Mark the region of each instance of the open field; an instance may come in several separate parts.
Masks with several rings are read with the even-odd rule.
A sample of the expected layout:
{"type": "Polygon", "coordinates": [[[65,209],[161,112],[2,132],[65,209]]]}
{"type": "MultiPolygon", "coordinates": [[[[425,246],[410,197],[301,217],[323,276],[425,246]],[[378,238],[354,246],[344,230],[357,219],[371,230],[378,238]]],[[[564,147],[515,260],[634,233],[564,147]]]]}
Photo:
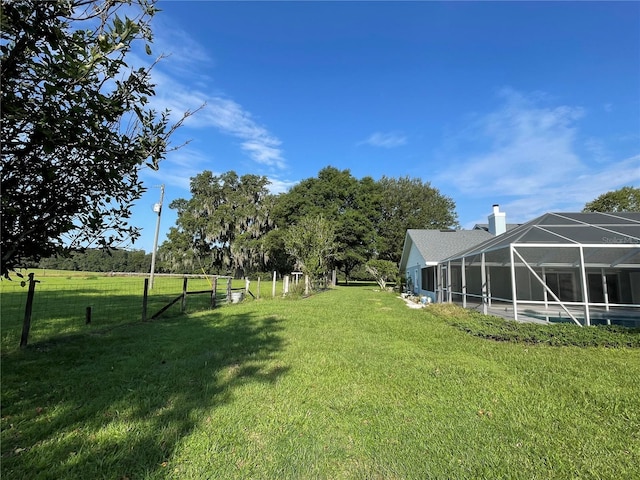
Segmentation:
{"type": "MultiPolygon", "coordinates": [[[[33,318],[29,341],[43,341],[61,335],[78,333],[140,321],[142,317],[142,312],[145,275],[130,275],[122,274],[114,276],[102,273],[34,269],[22,272],[23,278],[12,275],[12,281],[0,280],[0,306],[3,318],[2,343],[19,342],[22,323],[24,318],[28,286],[22,284],[27,278],[28,273],[33,273],[37,281],[33,306],[33,318]],[[91,326],[86,325],[86,307],[91,307],[91,326]]],[[[153,289],[149,290],[147,319],[182,293],[183,277],[157,275],[155,279],[153,289]]],[[[210,306],[210,294],[188,295],[186,312],[206,311],[210,306]]],[[[213,278],[203,277],[188,279],[188,291],[211,291],[213,278]]],[[[258,292],[258,282],[250,282],[251,293],[264,299],[272,297],[272,282],[261,282],[258,292]]],[[[223,302],[226,292],[227,278],[218,280],[217,291],[218,303],[223,302]]],[[[177,302],[163,317],[179,314],[181,310],[181,303],[177,302]]],[[[244,289],[245,281],[234,280],[231,287],[235,290],[244,289]]],[[[282,296],[282,281],[276,283],[276,296],[282,296]]]]}
{"type": "Polygon", "coordinates": [[[20,350],[13,340],[6,342],[3,314],[1,477],[17,479],[106,478],[112,479],[217,478],[301,479],[556,478],[630,479],[639,476],[640,456],[640,348],[567,347],[501,342],[475,337],[452,323],[452,314],[471,331],[474,319],[465,312],[433,309],[411,310],[394,294],[375,291],[371,286],[340,287],[307,299],[251,302],[144,323],[129,323],[118,328],[71,332],[20,350]]]}

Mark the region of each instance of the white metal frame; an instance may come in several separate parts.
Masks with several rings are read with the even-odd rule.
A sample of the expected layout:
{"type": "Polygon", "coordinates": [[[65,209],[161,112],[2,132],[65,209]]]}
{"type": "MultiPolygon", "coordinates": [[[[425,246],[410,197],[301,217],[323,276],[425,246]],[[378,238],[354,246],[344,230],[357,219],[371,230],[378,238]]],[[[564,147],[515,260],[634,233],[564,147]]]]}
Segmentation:
{"type": "MultiPolygon", "coordinates": [[[[533,304],[544,304],[545,309],[551,304],[558,305],[575,324],[583,326],[569,307],[574,306],[582,307],[585,321],[583,325],[592,325],[590,307],[604,306],[606,311],[610,311],[610,306],[640,307],[640,305],[620,304],[612,304],[609,298],[605,267],[600,264],[588,265],[585,259],[584,249],[593,248],[633,249],[632,251],[606,267],[613,268],[619,267],[625,259],[637,254],[640,249],[640,244],[581,244],[574,242],[568,244],[528,243],[509,243],[509,263],[511,278],[512,299],[501,299],[492,297],[490,286],[490,274],[485,256],[487,252],[475,252],[474,256],[480,253],[481,285],[481,301],[483,313],[487,314],[492,300],[504,300],[512,302],[514,319],[518,321],[518,309],[520,303],[533,304]],[[578,250],[579,261],[570,265],[563,265],[569,268],[576,269],[579,277],[581,301],[562,301],[547,284],[546,267],[541,264],[542,278],[531,264],[518,249],[527,248],[561,249],[569,248],[578,250]],[[519,300],[517,293],[517,266],[524,266],[543,289],[543,301],[519,300]],[[587,272],[587,267],[600,267],[603,286],[604,302],[590,302],[587,272]]],[[[467,308],[467,297],[476,295],[469,294],[467,290],[467,276],[466,271],[468,267],[467,256],[461,256],[460,260],[461,274],[461,292],[454,292],[452,286],[452,261],[449,260],[441,266],[439,273],[446,271],[447,279],[447,289],[446,301],[452,302],[453,293],[462,294],[462,306],[467,308]]],[[[442,280],[438,284],[442,289],[442,280]]],[[[440,297],[444,299],[444,295],[440,292],[440,297]]]]}

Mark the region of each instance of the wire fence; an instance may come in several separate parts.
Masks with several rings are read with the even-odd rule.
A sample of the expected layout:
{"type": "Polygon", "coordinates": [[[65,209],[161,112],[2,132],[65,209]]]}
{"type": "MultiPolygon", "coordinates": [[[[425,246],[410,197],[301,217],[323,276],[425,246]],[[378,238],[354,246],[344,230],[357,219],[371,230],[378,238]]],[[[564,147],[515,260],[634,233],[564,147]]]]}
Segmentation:
{"type": "Polygon", "coordinates": [[[84,334],[89,332],[152,319],[202,311],[233,301],[239,301],[242,293],[249,298],[266,298],[283,295],[283,282],[274,283],[240,280],[233,280],[229,277],[219,277],[200,275],[190,275],[186,284],[184,276],[155,275],[152,288],[145,289],[146,275],[91,274],[75,272],[65,274],[36,271],[31,278],[34,282],[31,309],[27,312],[29,292],[29,278],[13,276],[12,282],[4,279],[0,282],[0,315],[2,322],[1,334],[3,346],[21,344],[25,321],[28,312],[30,318],[28,340],[30,344],[46,341],[60,335],[84,334]]]}

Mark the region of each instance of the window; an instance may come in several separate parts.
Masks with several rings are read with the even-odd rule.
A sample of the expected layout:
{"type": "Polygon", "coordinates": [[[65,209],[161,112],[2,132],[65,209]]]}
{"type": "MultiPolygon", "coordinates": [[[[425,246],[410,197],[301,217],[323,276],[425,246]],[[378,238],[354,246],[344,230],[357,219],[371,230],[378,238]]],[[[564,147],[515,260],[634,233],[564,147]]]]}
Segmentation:
{"type": "Polygon", "coordinates": [[[436,267],[427,267],[421,269],[421,273],[422,287],[425,291],[435,292],[435,287],[436,267]]]}

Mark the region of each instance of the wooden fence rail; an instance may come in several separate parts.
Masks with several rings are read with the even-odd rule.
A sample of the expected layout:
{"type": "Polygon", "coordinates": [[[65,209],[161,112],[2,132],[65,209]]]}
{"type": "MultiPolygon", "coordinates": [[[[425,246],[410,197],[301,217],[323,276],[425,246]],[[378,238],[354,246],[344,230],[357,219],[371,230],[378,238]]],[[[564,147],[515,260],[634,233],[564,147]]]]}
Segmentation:
{"type": "MultiPolygon", "coordinates": [[[[215,308],[218,302],[217,298],[218,282],[219,278],[227,278],[227,283],[224,297],[227,303],[231,303],[232,281],[232,277],[213,277],[213,281],[210,289],[204,290],[188,291],[188,281],[189,279],[186,275],[183,279],[183,284],[182,293],[170,301],[157,312],[150,317],[151,320],[156,319],[171,307],[180,301],[181,303],[181,312],[185,313],[187,304],[187,297],[190,295],[209,294],[210,298],[209,309],[215,308]]],[[[142,317],[142,321],[147,321],[147,309],[149,281],[145,279],[143,299],[142,317]]]]}

